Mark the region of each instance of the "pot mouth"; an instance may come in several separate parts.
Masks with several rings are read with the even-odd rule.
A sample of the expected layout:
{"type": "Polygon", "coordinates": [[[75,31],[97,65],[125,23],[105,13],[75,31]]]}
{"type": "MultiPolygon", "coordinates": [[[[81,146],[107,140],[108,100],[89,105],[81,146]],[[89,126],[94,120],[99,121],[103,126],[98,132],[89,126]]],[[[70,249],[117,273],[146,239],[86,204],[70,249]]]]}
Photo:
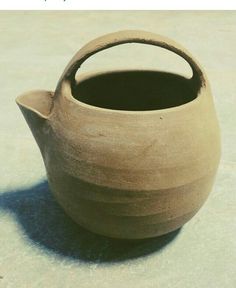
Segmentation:
{"type": "Polygon", "coordinates": [[[190,79],[178,74],[163,71],[151,70],[139,70],[123,70],[99,72],[89,73],[83,74],[76,80],[74,85],[70,87],[72,100],[85,107],[99,110],[126,113],[147,113],[160,111],[162,112],[185,107],[199,100],[200,95],[201,85],[195,78],[190,79]]]}

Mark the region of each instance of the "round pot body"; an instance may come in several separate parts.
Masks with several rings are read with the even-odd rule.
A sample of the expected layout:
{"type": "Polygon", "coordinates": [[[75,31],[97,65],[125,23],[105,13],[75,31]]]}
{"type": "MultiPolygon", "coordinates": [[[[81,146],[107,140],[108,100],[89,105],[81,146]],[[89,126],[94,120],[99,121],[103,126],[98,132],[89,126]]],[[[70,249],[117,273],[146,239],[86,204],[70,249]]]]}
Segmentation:
{"type": "Polygon", "coordinates": [[[93,41],[80,50],[72,60],[63,74],[53,98],[53,107],[44,125],[42,152],[51,189],[59,203],[74,221],[91,231],[111,237],[129,239],[155,237],[177,229],[190,220],[203,204],[212,188],[220,156],[220,146],[219,129],[209,84],[206,77],[199,66],[188,53],[170,40],[164,40],[159,36],[146,32],[126,31],[108,35],[93,41]],[[193,77],[189,79],[169,73],[154,71],[113,71],[84,76],[75,81],[74,75],[81,63],[92,54],[111,46],[131,42],[138,42],[161,46],[179,54],[189,62],[193,70],[193,77]]]}

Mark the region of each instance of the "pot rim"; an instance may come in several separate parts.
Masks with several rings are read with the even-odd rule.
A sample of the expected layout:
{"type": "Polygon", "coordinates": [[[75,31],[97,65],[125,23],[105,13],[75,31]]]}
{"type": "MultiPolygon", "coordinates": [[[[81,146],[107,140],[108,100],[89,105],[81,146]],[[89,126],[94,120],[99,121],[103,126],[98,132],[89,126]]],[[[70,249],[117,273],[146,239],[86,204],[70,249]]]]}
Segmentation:
{"type": "MultiPolygon", "coordinates": [[[[206,87],[202,85],[198,89],[196,98],[186,103],[177,106],[166,108],[161,109],[145,110],[124,110],[105,108],[85,103],[77,99],[73,96],[71,84],[69,81],[63,81],[62,86],[62,91],[66,91],[66,93],[62,93],[65,95],[65,98],[74,104],[83,108],[93,110],[99,112],[109,113],[116,114],[142,115],[151,114],[164,114],[185,109],[197,104],[203,96],[203,91],[206,87]]],[[[194,79],[192,78],[188,78],[184,75],[180,73],[175,73],[163,70],[142,69],[141,68],[137,69],[125,69],[107,70],[103,71],[99,70],[96,70],[92,72],[85,72],[80,74],[79,77],[76,77],[76,82],[79,83],[93,77],[102,75],[125,72],[135,72],[139,71],[144,72],[157,72],[170,73],[184,78],[188,80],[194,79]]]]}

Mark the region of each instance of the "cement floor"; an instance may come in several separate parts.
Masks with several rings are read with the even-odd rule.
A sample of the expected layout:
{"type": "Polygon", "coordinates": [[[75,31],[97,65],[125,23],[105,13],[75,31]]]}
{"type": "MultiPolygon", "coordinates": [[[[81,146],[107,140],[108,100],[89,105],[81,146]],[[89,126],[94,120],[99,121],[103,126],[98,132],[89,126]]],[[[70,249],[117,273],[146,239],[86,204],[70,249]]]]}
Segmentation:
{"type": "MultiPolygon", "coordinates": [[[[236,65],[235,49],[236,45],[236,12],[128,12],[0,12],[0,81],[1,85],[0,142],[0,193],[0,286],[5,288],[74,287],[119,288],[124,287],[148,288],[152,287],[179,288],[236,288],[236,128],[236,83],[235,79],[236,65]],[[104,237],[95,235],[77,226],[66,216],[50,194],[45,177],[45,171],[39,151],[31,134],[15,102],[16,96],[27,90],[42,88],[54,90],[58,79],[68,61],[79,48],[88,41],[103,34],[121,29],[142,29],[169,36],[188,48],[204,67],[210,80],[222,133],[222,157],[214,188],[205,205],[195,217],[180,230],[165,237],[135,243],[110,240],[104,237]]],[[[154,47],[145,47],[141,45],[124,45],[99,54],[87,61],[82,70],[105,69],[125,67],[144,67],[165,69],[190,74],[190,69],[182,59],[171,53],[154,47]]]]}

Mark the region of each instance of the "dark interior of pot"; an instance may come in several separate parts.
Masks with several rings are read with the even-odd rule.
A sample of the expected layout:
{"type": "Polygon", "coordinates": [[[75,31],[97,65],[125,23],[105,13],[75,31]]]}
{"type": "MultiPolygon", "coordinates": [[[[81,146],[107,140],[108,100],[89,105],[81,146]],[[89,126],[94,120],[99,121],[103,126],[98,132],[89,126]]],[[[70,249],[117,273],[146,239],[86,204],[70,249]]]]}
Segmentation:
{"type": "Polygon", "coordinates": [[[87,104],[104,108],[118,110],[139,111],[156,110],[169,108],[179,106],[187,103],[195,99],[198,95],[199,85],[192,80],[179,75],[165,72],[133,70],[134,71],[123,71],[102,73],[88,77],[78,81],[72,90],[73,97],[78,100],[87,104]]]}

